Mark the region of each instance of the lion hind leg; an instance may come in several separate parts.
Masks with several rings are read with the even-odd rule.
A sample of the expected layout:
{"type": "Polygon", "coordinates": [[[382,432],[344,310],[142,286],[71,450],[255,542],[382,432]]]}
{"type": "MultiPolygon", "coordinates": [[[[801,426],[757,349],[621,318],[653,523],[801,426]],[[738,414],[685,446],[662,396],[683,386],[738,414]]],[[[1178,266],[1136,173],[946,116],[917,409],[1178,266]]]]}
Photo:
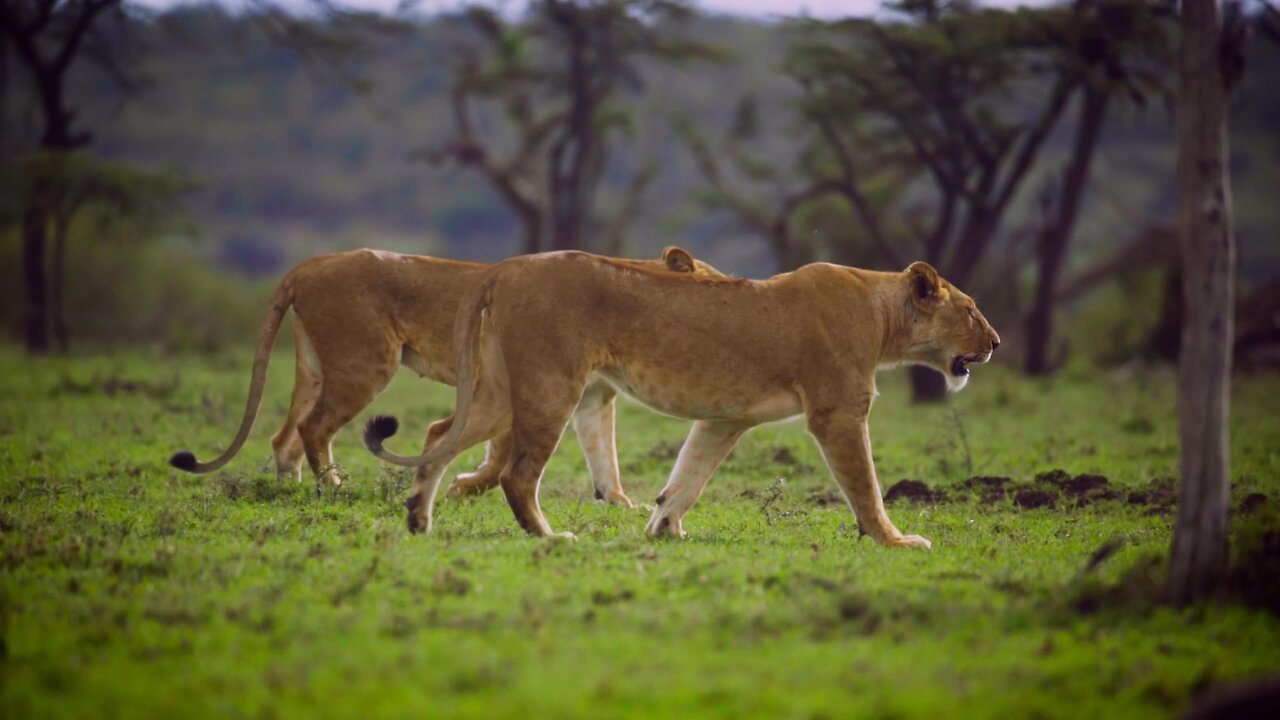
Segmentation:
{"type": "Polygon", "coordinates": [[[500,476],[509,459],[511,446],[511,436],[509,432],[504,432],[489,440],[484,461],[475,471],[458,475],[447,494],[450,499],[460,499],[481,494],[499,485],[500,476]]]}
{"type": "Polygon", "coordinates": [[[331,444],[336,433],[365,409],[388,384],[397,367],[392,356],[379,363],[371,362],[362,367],[360,373],[327,373],[320,384],[319,395],[310,410],[299,424],[298,429],[308,463],[316,477],[319,489],[327,485],[339,486],[342,481],[333,460],[331,444]]]}
{"type": "Polygon", "coordinates": [[[524,393],[522,397],[513,397],[512,418],[513,441],[511,459],[499,480],[517,522],[527,532],[536,536],[576,539],[571,532],[553,532],[540,507],[538,493],[546,463],[554,453],[569,423],[582,391],[583,384],[565,376],[557,380],[546,378],[531,379],[525,384],[512,383],[513,390],[524,393]]]}
{"type": "Polygon", "coordinates": [[[679,454],[670,478],[659,495],[653,512],[646,526],[646,533],[652,536],[667,534],[681,537],[685,535],[682,524],[683,517],[694,504],[712,475],[749,427],[739,423],[712,421],[700,421],[694,423],[690,433],[679,454]]]}
{"type": "Polygon", "coordinates": [[[271,440],[276,466],[278,480],[292,479],[301,483],[302,475],[301,471],[305,453],[303,443],[298,428],[299,421],[309,413],[319,396],[323,373],[300,318],[295,315],[293,324],[294,330],[296,360],[295,381],[289,409],[283,424],[271,440]]]}
{"type": "Polygon", "coordinates": [[[615,423],[616,394],[610,387],[600,385],[588,387],[573,416],[573,424],[585,457],[592,482],[596,499],[633,509],[634,504],[626,494],[620,482],[620,473],[616,447],[615,423]]]}
{"type": "MultiPolygon", "coordinates": [[[[500,394],[482,386],[477,393],[457,441],[450,452],[436,461],[419,467],[415,479],[414,493],[405,501],[408,512],[408,527],[411,532],[429,532],[433,523],[433,508],[440,483],[449,465],[457,455],[470,447],[498,436],[507,436],[511,417],[507,399],[500,394]]],[[[456,420],[455,415],[434,423],[429,427],[423,447],[423,454],[433,452],[443,440],[456,420]]],[[[505,466],[507,461],[505,454],[501,460],[505,466]]]]}

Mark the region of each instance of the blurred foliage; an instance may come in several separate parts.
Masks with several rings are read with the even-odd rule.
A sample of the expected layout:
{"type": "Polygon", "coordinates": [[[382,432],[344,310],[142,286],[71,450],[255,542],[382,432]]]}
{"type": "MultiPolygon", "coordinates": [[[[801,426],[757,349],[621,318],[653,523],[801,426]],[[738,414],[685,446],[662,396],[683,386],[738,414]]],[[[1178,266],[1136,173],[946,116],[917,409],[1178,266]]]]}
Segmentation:
{"type": "Polygon", "coordinates": [[[594,0],[590,2],[543,0],[531,3],[524,17],[513,20],[488,7],[473,5],[441,20],[455,29],[449,53],[451,69],[449,96],[453,130],[450,140],[413,153],[437,165],[449,164],[468,169],[483,179],[521,221],[521,251],[586,248],[617,255],[657,169],[652,154],[640,149],[641,162],[620,174],[615,167],[612,182],[625,186],[616,208],[602,216],[596,203],[605,170],[620,141],[633,143],[637,140],[636,101],[647,85],[640,65],[678,66],[688,60],[720,58],[718,47],[687,37],[684,26],[693,14],[685,4],[663,0],[594,0]]]}
{"type": "MultiPolygon", "coordinates": [[[[146,228],[126,218],[104,218],[99,211],[90,209],[72,225],[68,241],[66,295],[64,305],[70,335],[78,347],[108,348],[142,344],[169,350],[209,351],[244,343],[261,320],[264,306],[276,279],[252,281],[231,275],[186,249],[163,243],[138,243],[146,228]]],[[[0,327],[17,329],[22,309],[18,233],[13,228],[0,233],[0,327]]]]}
{"type": "Polygon", "coordinates": [[[181,219],[173,213],[182,196],[198,188],[198,184],[175,169],[149,170],[102,160],[85,153],[40,150],[25,158],[14,176],[13,201],[3,208],[5,222],[14,222],[17,208],[33,203],[46,207],[55,218],[73,219],[80,211],[91,207],[97,210],[96,217],[101,223],[125,218],[139,224],[150,234],[167,229],[180,228],[174,222],[181,219]]]}
{"type": "Polygon", "coordinates": [[[1239,515],[1234,520],[1231,539],[1232,565],[1230,575],[1231,590],[1240,599],[1250,604],[1270,610],[1273,614],[1280,615],[1280,507],[1269,496],[1254,493],[1242,501],[1239,515]]]}

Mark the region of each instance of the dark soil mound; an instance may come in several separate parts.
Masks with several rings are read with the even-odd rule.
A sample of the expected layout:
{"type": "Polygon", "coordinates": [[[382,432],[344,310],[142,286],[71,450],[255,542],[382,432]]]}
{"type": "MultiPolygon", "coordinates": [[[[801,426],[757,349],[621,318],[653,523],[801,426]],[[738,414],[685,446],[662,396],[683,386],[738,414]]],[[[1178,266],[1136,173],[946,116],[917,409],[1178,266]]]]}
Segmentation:
{"type": "Polygon", "coordinates": [[[1056,469],[1037,474],[1034,481],[1039,484],[1050,484],[1059,487],[1064,483],[1070,481],[1072,477],[1069,472],[1060,469],[1056,469]]]}
{"type": "Polygon", "coordinates": [[[1095,474],[1082,474],[1073,476],[1059,468],[1037,475],[1036,484],[1051,486],[1075,501],[1077,505],[1083,506],[1099,500],[1115,500],[1121,497],[1120,493],[1110,489],[1110,482],[1106,476],[1095,474]]]}
{"type": "Polygon", "coordinates": [[[796,466],[798,462],[792,451],[786,447],[779,447],[772,457],[772,461],[776,464],[788,466],[796,466]]]}
{"type": "Polygon", "coordinates": [[[1014,499],[1015,504],[1021,508],[1025,509],[1046,508],[1056,508],[1056,496],[1051,493],[1045,491],[1028,488],[1018,490],[1015,494],[1014,499]]]}
{"type": "Polygon", "coordinates": [[[1245,497],[1240,505],[1240,512],[1243,514],[1249,514],[1267,506],[1269,502],[1269,498],[1266,494],[1255,492],[1245,497]]]}
{"type": "Polygon", "coordinates": [[[884,496],[885,503],[891,503],[900,499],[904,499],[919,503],[933,503],[941,501],[944,496],[942,492],[933,490],[923,481],[904,479],[890,487],[884,496]]]}
{"type": "Polygon", "coordinates": [[[1212,688],[1196,701],[1185,717],[1189,720],[1238,720],[1244,718],[1271,718],[1280,717],[1280,677],[1274,677],[1264,679],[1225,685],[1212,688]]]}
{"type": "Polygon", "coordinates": [[[1009,477],[997,476],[976,476],[967,479],[961,483],[961,487],[970,491],[976,491],[980,493],[982,502],[987,503],[994,503],[1003,499],[1007,495],[1006,487],[1011,481],[1009,477]]]}
{"type": "Polygon", "coordinates": [[[1154,478],[1145,489],[1129,492],[1127,498],[1128,503],[1134,505],[1145,505],[1150,506],[1156,511],[1171,509],[1177,505],[1178,490],[1176,481],[1171,478],[1154,478]]]}

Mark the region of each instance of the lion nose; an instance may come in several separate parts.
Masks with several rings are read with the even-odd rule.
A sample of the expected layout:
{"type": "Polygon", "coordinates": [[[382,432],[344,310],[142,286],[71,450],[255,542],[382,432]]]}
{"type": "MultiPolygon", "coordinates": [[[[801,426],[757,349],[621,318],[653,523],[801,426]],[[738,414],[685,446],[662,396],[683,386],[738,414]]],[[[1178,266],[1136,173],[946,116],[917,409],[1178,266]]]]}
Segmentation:
{"type": "Polygon", "coordinates": [[[997,338],[992,338],[991,342],[992,352],[993,352],[1000,346],[1000,341],[997,336],[997,338]]]}

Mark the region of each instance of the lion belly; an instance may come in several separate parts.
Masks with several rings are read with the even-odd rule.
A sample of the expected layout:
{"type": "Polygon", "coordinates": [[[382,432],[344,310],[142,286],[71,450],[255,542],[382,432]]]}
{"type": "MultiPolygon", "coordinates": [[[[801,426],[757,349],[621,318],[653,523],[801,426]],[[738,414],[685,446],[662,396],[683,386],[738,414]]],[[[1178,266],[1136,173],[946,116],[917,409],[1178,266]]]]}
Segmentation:
{"type": "Polygon", "coordinates": [[[799,396],[791,389],[737,377],[699,377],[697,371],[675,374],[657,368],[608,366],[597,370],[590,381],[607,383],[617,391],[659,412],[690,420],[738,420],[754,423],[770,422],[790,418],[803,412],[799,396]]]}

